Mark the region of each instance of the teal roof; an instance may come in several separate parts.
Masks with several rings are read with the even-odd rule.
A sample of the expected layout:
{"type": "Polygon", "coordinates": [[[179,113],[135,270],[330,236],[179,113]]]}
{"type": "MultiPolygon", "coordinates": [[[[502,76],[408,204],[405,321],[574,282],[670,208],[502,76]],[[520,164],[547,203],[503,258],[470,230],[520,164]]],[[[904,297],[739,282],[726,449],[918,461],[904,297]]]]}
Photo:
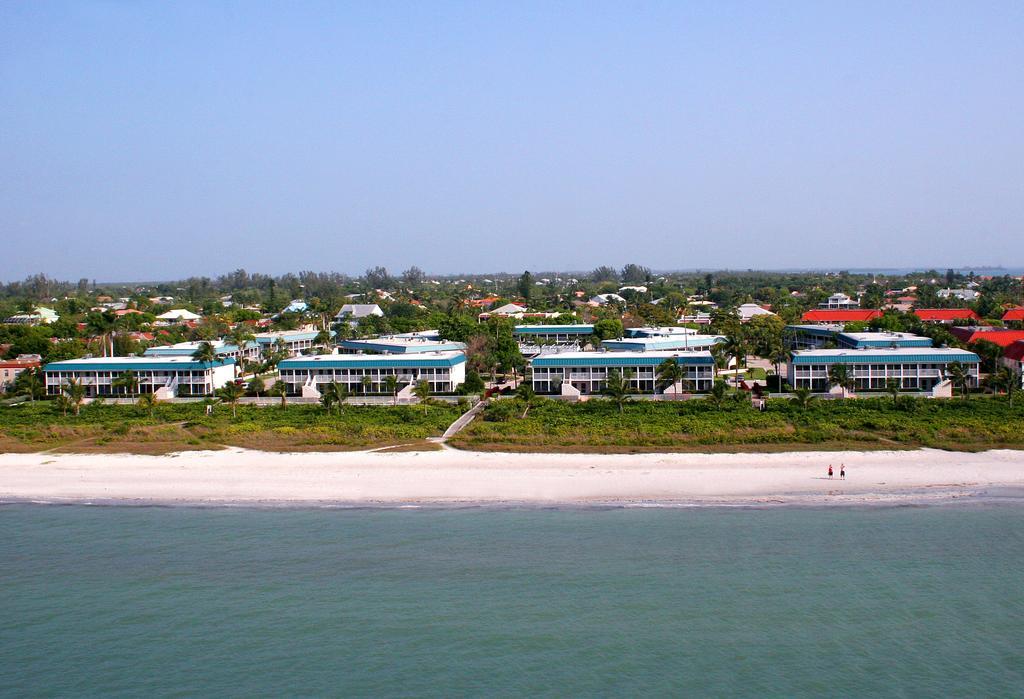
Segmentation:
{"type": "Polygon", "coordinates": [[[48,363],[44,368],[45,372],[64,371],[115,371],[122,372],[130,370],[138,372],[153,371],[185,371],[204,370],[209,368],[235,364],[235,360],[231,358],[222,358],[212,362],[201,362],[180,357],[164,361],[151,357],[110,357],[108,358],[66,360],[48,363]]]}
{"type": "Polygon", "coordinates": [[[921,349],[907,348],[911,351],[903,352],[896,350],[885,352],[874,352],[863,350],[843,350],[799,351],[792,354],[791,363],[796,364],[847,364],[880,363],[896,364],[909,363],[948,363],[956,361],[970,363],[977,363],[981,361],[977,354],[962,350],[938,348],[930,352],[921,349]]]}
{"type": "Polygon", "coordinates": [[[840,331],[836,329],[825,326],[801,325],[787,325],[784,331],[790,334],[800,334],[813,336],[823,338],[834,338],[840,331]]]}
{"type": "Polygon", "coordinates": [[[912,347],[924,347],[929,348],[933,346],[931,338],[903,334],[896,336],[887,336],[883,333],[863,333],[859,338],[857,334],[840,333],[837,338],[840,345],[844,347],[861,348],[912,347]],[[867,337],[870,335],[878,335],[878,337],[867,337]]]}
{"type": "Polygon", "coordinates": [[[462,352],[439,357],[416,354],[407,356],[397,355],[320,355],[313,357],[304,357],[282,360],[278,365],[279,370],[292,369],[385,368],[453,367],[467,360],[462,352]]]}
{"type": "Polygon", "coordinates": [[[686,328],[678,327],[667,326],[663,327],[644,327],[624,328],[626,337],[676,337],[688,334],[698,334],[696,331],[682,332],[686,328]]]}
{"type": "Polygon", "coordinates": [[[546,368],[592,366],[612,367],[659,366],[668,358],[675,357],[680,365],[714,365],[714,359],[708,352],[683,352],[674,355],[643,353],[615,353],[592,352],[588,353],[558,354],[537,357],[532,360],[532,366],[536,368],[546,368]]]}
{"type": "Polygon", "coordinates": [[[589,335],[593,333],[593,324],[581,324],[577,325],[536,325],[514,326],[514,334],[538,335],[549,334],[566,334],[589,335]]]}

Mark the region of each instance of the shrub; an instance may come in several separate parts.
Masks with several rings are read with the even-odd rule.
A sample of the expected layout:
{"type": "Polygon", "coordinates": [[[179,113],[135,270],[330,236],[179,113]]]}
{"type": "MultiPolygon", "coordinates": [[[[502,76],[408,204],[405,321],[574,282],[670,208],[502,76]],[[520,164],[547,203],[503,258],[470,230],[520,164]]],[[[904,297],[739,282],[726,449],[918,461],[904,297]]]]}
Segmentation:
{"type": "Polygon", "coordinates": [[[507,422],[517,415],[517,408],[516,401],[509,399],[503,399],[494,401],[488,405],[484,412],[484,420],[490,422],[507,422]]]}

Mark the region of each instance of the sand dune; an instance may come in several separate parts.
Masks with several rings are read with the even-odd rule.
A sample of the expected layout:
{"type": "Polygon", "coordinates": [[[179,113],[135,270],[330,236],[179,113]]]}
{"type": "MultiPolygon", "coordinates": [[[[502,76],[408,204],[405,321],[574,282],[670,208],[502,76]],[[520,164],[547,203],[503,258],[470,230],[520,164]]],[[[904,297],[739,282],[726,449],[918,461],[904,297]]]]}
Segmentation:
{"type": "Polygon", "coordinates": [[[811,503],[822,502],[853,503],[921,500],[978,495],[995,488],[1024,488],[1024,452],[1003,450],[971,454],[928,450],[888,452],[813,452],[754,454],[658,454],[618,455],[474,453],[454,450],[389,453],[362,452],[281,454],[235,449],[212,452],[189,452],[166,456],[46,454],[0,454],[0,499],[59,502],[120,501],[175,503],[297,504],[302,503],[564,503],[811,503]],[[839,464],[846,463],[848,480],[838,480],[839,464]],[[835,467],[836,479],[828,480],[825,475],[829,463],[835,467]]]}

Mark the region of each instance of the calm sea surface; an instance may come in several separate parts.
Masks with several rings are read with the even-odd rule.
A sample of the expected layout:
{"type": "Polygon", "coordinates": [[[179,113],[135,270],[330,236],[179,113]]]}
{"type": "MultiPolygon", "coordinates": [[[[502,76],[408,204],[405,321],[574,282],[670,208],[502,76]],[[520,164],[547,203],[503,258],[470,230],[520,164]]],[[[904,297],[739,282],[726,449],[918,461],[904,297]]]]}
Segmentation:
{"type": "Polygon", "coordinates": [[[1017,506],[957,506],[887,509],[287,510],[97,507],[0,506],[0,696],[36,696],[548,695],[1017,696],[1024,694],[1024,508],[1017,506]]]}

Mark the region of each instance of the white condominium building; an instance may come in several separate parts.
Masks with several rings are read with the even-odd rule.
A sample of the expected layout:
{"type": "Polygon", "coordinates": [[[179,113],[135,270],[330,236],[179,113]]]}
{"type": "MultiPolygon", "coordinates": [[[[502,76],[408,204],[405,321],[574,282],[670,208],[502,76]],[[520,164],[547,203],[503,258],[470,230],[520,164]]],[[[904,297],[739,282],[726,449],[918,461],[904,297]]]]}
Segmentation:
{"type": "MultiPolygon", "coordinates": [[[[315,340],[320,331],[314,330],[298,330],[294,331],[262,332],[255,335],[255,339],[264,355],[270,353],[279,343],[283,344],[284,348],[291,357],[315,346],[315,340]]],[[[335,332],[330,331],[333,338],[335,332]]]]}
{"type": "Polygon", "coordinates": [[[306,356],[283,360],[279,363],[280,380],[287,384],[289,395],[314,395],[323,384],[335,382],[345,385],[351,393],[385,393],[384,384],[388,376],[396,376],[400,386],[428,381],[432,392],[447,393],[455,391],[465,380],[465,354],[460,351],[415,353],[406,355],[340,354],[306,356]]]}
{"type": "Polygon", "coordinates": [[[533,388],[538,393],[566,393],[565,385],[580,394],[599,394],[606,386],[608,374],[613,369],[623,373],[629,372],[629,381],[633,390],[639,392],[654,392],[657,388],[657,370],[667,359],[674,358],[683,367],[685,374],[684,380],[695,391],[705,391],[711,389],[715,376],[715,362],[709,351],[686,352],[653,350],[644,352],[626,351],[571,352],[539,356],[531,361],[533,388]]]}
{"type": "Polygon", "coordinates": [[[519,342],[527,344],[558,344],[562,345],[575,344],[585,344],[593,333],[594,328],[593,324],[575,324],[573,325],[516,325],[513,330],[513,335],[519,342]]]}
{"type": "Polygon", "coordinates": [[[902,390],[929,390],[948,377],[948,366],[957,361],[968,371],[970,386],[977,386],[980,360],[977,354],[964,350],[949,348],[899,347],[893,348],[833,349],[801,350],[792,352],[788,367],[788,382],[795,388],[809,388],[816,391],[827,391],[830,387],[829,371],[834,365],[843,364],[848,366],[857,390],[885,390],[888,379],[897,379],[902,390]]]}
{"type": "Polygon", "coordinates": [[[184,356],[156,357],[138,357],[103,357],[52,362],[44,367],[46,390],[49,395],[59,395],[70,378],[80,382],[85,389],[86,397],[109,396],[114,397],[126,393],[113,385],[124,372],[132,372],[138,381],[137,393],[156,393],[162,398],[209,395],[235,378],[235,359],[226,358],[212,362],[200,362],[184,356]]]}

